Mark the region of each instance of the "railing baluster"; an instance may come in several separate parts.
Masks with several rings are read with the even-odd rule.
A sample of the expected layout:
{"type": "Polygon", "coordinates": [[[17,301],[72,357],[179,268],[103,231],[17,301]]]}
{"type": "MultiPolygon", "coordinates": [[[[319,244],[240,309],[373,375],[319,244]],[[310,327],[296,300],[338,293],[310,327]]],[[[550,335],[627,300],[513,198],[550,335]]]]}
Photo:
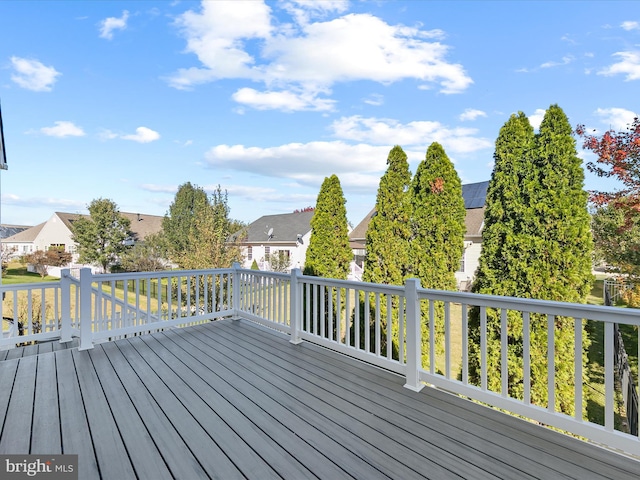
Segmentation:
{"type": "Polygon", "coordinates": [[[374,293],[375,303],[375,352],[376,356],[380,356],[381,350],[381,335],[380,312],[380,295],[379,291],[374,293]]]}
{"type": "Polygon", "coordinates": [[[468,307],[466,303],[461,304],[462,344],[462,381],[464,385],[468,384],[469,375],[468,370],[468,361],[469,363],[468,352],[469,347],[468,338],[468,307]]]}
{"type": "Polygon", "coordinates": [[[614,351],[613,347],[614,341],[614,326],[612,322],[606,322],[604,325],[604,347],[605,385],[605,430],[612,432],[614,428],[614,351]]]}
{"type": "Polygon", "coordinates": [[[503,397],[508,397],[508,381],[509,377],[508,372],[508,338],[507,309],[502,307],[500,315],[501,329],[501,393],[503,397]]]}
{"type": "Polygon", "coordinates": [[[574,382],[575,386],[574,399],[574,408],[575,410],[574,417],[577,421],[581,421],[583,412],[582,409],[583,391],[582,378],[583,373],[582,354],[583,350],[582,325],[582,319],[574,316],[574,361],[575,369],[574,382]]]}
{"type": "Polygon", "coordinates": [[[436,339],[436,330],[435,325],[436,321],[435,314],[435,301],[430,298],[429,301],[428,313],[429,329],[430,334],[429,337],[429,370],[431,374],[434,374],[436,370],[436,349],[435,345],[436,339]]]}
{"type": "Polygon", "coordinates": [[[481,387],[483,391],[487,391],[487,331],[486,333],[487,326],[486,307],[482,306],[480,308],[480,333],[481,339],[480,343],[481,357],[481,387]]]}
{"type": "Polygon", "coordinates": [[[531,367],[530,344],[530,312],[526,311],[523,314],[523,369],[524,397],[524,404],[531,404],[531,367]]]}
{"type": "Polygon", "coordinates": [[[548,411],[555,413],[555,330],[554,326],[555,316],[548,313],[547,318],[547,364],[548,366],[547,371],[548,377],[547,385],[548,411]]]}

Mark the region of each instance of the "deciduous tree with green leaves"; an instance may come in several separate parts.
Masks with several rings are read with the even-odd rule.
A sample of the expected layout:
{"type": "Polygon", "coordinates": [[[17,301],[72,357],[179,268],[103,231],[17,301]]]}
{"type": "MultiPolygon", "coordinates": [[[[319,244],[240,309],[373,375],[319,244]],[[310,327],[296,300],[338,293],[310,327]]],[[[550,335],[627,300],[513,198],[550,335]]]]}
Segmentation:
{"type": "Polygon", "coordinates": [[[94,200],[88,205],[89,217],[80,217],[73,222],[71,226],[73,240],[78,244],[79,262],[100,265],[105,273],[111,265],[116,263],[120,255],[128,248],[124,241],[131,237],[130,220],[120,214],[117,204],[109,199],[99,198],[94,200]]]}
{"type": "Polygon", "coordinates": [[[228,240],[235,227],[236,223],[229,219],[229,211],[226,193],[219,186],[210,196],[200,187],[195,186],[188,182],[180,186],[173,202],[170,206],[168,214],[164,216],[162,234],[163,244],[170,260],[178,264],[183,269],[226,268],[241,258],[240,248],[228,240]]]}

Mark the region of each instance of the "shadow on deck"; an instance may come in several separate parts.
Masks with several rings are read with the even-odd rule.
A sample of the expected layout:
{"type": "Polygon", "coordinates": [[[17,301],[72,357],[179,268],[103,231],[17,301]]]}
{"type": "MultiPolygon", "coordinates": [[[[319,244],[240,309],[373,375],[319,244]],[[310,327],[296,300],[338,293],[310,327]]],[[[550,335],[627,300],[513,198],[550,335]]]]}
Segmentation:
{"type": "Polygon", "coordinates": [[[100,344],[92,350],[62,349],[0,361],[0,454],[79,454],[79,479],[177,478],[181,479],[358,478],[463,478],[470,479],[585,478],[638,479],[640,462],[432,388],[416,393],[402,387],[405,378],[305,342],[293,346],[285,336],[247,321],[221,321],[100,344]]]}

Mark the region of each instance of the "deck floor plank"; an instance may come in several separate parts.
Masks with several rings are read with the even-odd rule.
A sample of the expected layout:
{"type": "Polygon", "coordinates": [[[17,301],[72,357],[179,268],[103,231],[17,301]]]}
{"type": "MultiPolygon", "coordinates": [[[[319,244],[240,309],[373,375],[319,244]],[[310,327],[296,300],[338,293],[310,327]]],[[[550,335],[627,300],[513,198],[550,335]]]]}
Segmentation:
{"type": "Polygon", "coordinates": [[[7,417],[6,414],[10,401],[13,387],[18,367],[19,360],[15,359],[10,361],[3,361],[0,367],[0,435],[4,430],[4,425],[7,417]]]}
{"type": "Polygon", "coordinates": [[[640,477],[640,462],[427,386],[418,394],[403,387],[405,378],[307,342],[293,346],[286,335],[248,321],[221,320],[202,325],[169,330],[96,345],[93,350],[79,352],[72,343],[51,342],[11,353],[10,359],[0,360],[0,453],[78,453],[79,478],[113,480],[141,478],[302,479],[394,478],[615,479],[635,479],[640,477]]]}
{"type": "Polygon", "coordinates": [[[89,479],[100,478],[94,447],[78,381],[72,350],[62,350],[55,353],[58,385],[61,441],[62,453],[78,455],[78,478],[83,479],[89,479]]]}
{"type": "Polygon", "coordinates": [[[32,415],[33,417],[37,356],[28,357],[20,358],[7,411],[2,438],[0,438],[0,453],[7,454],[18,454],[30,451],[32,415]]]}
{"type": "Polygon", "coordinates": [[[75,365],[84,407],[87,416],[89,428],[94,446],[98,467],[103,478],[124,479],[135,478],[135,472],[122,438],[112,414],[108,401],[105,396],[94,368],[88,351],[72,350],[75,365]]]}
{"type": "Polygon", "coordinates": [[[46,353],[37,356],[36,380],[33,417],[31,431],[31,443],[30,452],[34,454],[62,454],[61,436],[59,426],[60,421],[59,414],[59,400],[55,358],[52,353],[46,353]]]}
{"type": "MultiPolygon", "coordinates": [[[[149,431],[155,424],[150,427],[142,420],[141,416],[151,410],[151,404],[143,406],[143,410],[139,410],[140,406],[135,404],[122,385],[127,382],[135,375],[128,366],[121,363],[114,365],[107,356],[102,344],[88,351],[105,395],[105,399],[109,404],[113,416],[138,478],[155,479],[159,480],[172,478],[172,474],[168,469],[155,441],[165,442],[165,436],[172,440],[171,432],[164,429],[155,428],[153,432],[149,431]]],[[[143,400],[147,402],[154,401],[149,396],[143,400]]],[[[138,390],[142,394],[147,391],[143,388],[138,390]]],[[[176,449],[179,450],[179,445],[176,441],[176,449]]]]}
{"type": "MultiPolygon", "coordinates": [[[[466,418],[466,410],[459,408],[457,404],[466,405],[470,403],[440,391],[428,389],[416,395],[430,394],[445,396],[445,400],[437,400],[440,407],[418,410],[424,403],[411,400],[412,394],[385,396],[384,392],[398,391],[397,375],[388,374],[389,379],[382,381],[386,376],[355,363],[357,370],[345,369],[343,360],[330,353],[304,343],[300,346],[304,351],[290,350],[283,354],[286,360],[292,351],[298,362],[312,358],[313,370],[308,370],[307,378],[319,375],[329,381],[339,379],[345,380],[339,383],[340,390],[350,391],[361,398],[374,399],[391,411],[400,402],[407,407],[395,420],[402,423],[408,420],[427,427],[424,431],[447,435],[461,443],[465,456],[470,449],[491,451],[485,460],[495,463],[508,463],[515,453],[519,455],[518,467],[524,472],[517,476],[522,479],[533,472],[537,475],[545,474],[551,476],[559,474],[554,464],[565,465],[573,450],[560,442],[560,453],[549,440],[566,439],[566,437],[557,435],[542,440],[546,451],[541,450],[537,455],[532,455],[521,434],[510,438],[505,436],[505,428],[502,423],[493,421],[494,431],[486,421],[481,426],[466,418]],[[488,442],[498,448],[488,448],[488,442]]],[[[229,328],[225,326],[223,334],[233,336],[237,342],[250,341],[254,350],[261,356],[279,353],[276,339],[269,340],[269,336],[252,328],[229,328]]],[[[613,478],[631,478],[635,474],[619,469],[617,465],[603,463],[597,465],[599,474],[609,475],[613,478]]],[[[595,472],[583,466],[584,456],[575,461],[571,474],[573,478],[584,479],[595,472]]],[[[548,430],[514,418],[519,427],[530,427],[543,436],[548,435],[548,430]]],[[[582,442],[576,443],[575,439],[571,439],[572,448],[588,446],[593,455],[602,453],[602,449],[587,445],[582,442]]],[[[437,443],[455,453],[459,447],[437,443]]],[[[487,413],[498,414],[498,420],[504,420],[504,415],[486,408],[487,413]]],[[[498,473],[501,468],[495,468],[493,472],[498,473]]],[[[509,471],[504,471],[505,475],[509,478],[509,471]]]]}

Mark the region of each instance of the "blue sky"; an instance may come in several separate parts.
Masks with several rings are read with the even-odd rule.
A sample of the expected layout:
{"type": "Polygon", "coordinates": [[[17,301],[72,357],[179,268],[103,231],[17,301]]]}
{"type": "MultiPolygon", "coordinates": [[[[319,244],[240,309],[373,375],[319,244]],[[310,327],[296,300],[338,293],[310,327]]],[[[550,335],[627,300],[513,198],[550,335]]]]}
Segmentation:
{"type": "MultiPolygon", "coordinates": [[[[188,181],[210,191],[219,185],[228,192],[231,217],[250,222],[262,215],[284,213],[315,204],[322,179],[334,173],[340,178],[347,202],[348,218],[355,226],[372,207],[390,148],[397,143],[407,152],[413,173],[432,141],[441,142],[465,184],[490,179],[494,140],[510,114],[522,110],[537,127],[547,106],[558,103],[574,127],[580,123],[598,131],[624,128],[640,110],[640,4],[636,1],[297,1],[4,1],[0,2],[0,88],[9,170],[1,172],[1,223],[35,225],[48,219],[54,211],[83,213],[94,198],[110,198],[125,212],[165,215],[179,185],[188,181]]],[[[586,189],[602,188],[603,181],[587,173],[586,189]]],[[[581,157],[590,160],[578,145],[581,157]]]]}

